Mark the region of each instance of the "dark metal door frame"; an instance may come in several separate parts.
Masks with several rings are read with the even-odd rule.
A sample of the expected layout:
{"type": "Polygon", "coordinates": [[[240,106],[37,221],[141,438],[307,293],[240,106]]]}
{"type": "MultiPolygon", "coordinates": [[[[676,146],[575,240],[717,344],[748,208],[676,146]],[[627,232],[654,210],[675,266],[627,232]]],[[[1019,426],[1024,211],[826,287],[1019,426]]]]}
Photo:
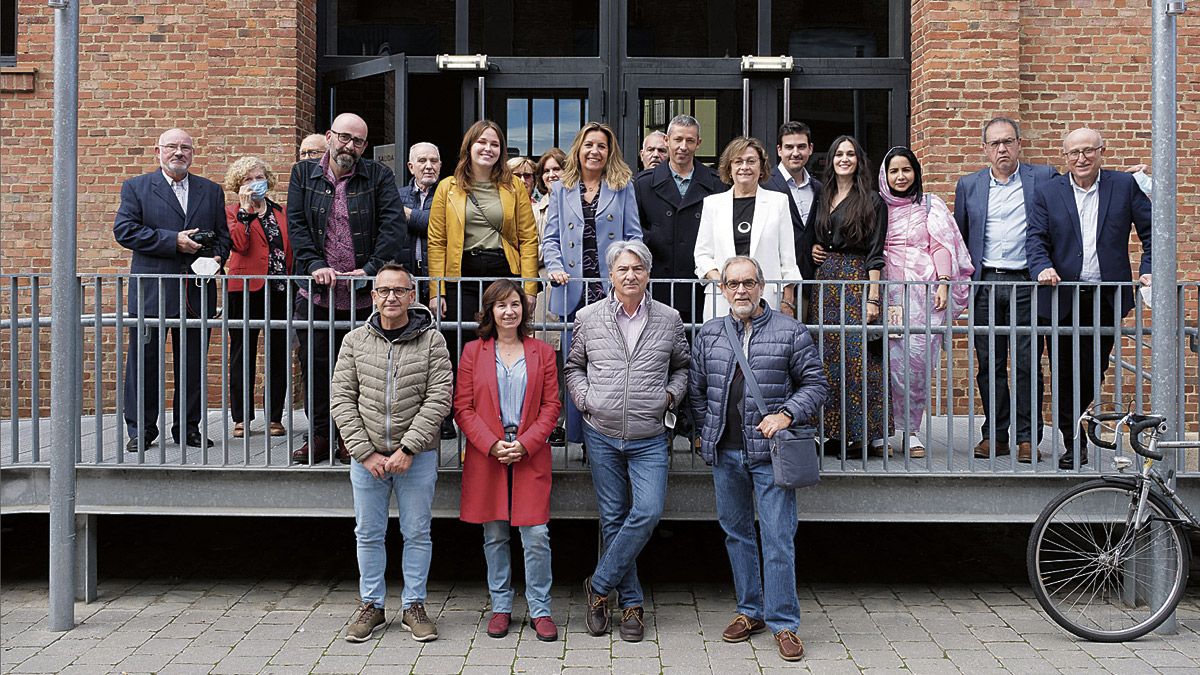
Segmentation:
{"type": "Polygon", "coordinates": [[[408,64],[406,54],[400,54],[380,57],[330,69],[321,73],[321,84],[329,89],[330,101],[329,109],[330,113],[329,126],[338,113],[336,102],[336,85],[389,73],[394,73],[393,100],[393,135],[395,150],[395,177],[398,188],[407,182],[407,165],[399,159],[407,152],[407,107],[408,64]]]}

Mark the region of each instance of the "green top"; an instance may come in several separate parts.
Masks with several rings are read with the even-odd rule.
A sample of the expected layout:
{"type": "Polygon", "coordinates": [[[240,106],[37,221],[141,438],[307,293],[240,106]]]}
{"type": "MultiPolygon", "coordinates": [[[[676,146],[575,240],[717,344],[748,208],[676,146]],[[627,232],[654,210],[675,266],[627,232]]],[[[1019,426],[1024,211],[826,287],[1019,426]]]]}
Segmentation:
{"type": "Polygon", "coordinates": [[[468,195],[465,214],[464,250],[487,249],[502,249],[502,239],[498,228],[502,227],[504,214],[498,188],[491,182],[474,183],[472,192],[474,200],[468,195]]]}

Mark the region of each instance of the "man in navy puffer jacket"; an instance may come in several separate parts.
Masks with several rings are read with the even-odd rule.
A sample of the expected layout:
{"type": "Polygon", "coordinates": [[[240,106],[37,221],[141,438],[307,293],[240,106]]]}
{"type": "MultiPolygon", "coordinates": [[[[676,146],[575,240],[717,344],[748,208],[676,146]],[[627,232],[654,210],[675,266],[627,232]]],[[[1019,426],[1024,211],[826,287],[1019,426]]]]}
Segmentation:
{"type": "Polygon", "coordinates": [[[727,642],[740,642],[769,627],[783,659],[793,661],[803,657],[804,647],[797,635],[801,615],[796,591],[794,538],[797,526],[795,491],[775,486],[768,439],[781,429],[814,422],[829,391],[815,344],[804,325],[772,309],[761,298],[764,285],[763,271],[755,259],[739,256],[726,260],[721,273],[722,291],[731,306],[730,315],[705,322],[694,343],[689,395],[700,430],[702,457],[713,469],[718,519],[726,535],[726,545],[734,577],[738,613],[722,635],[727,642]],[[725,322],[732,323],[770,412],[764,417],[753,400],[725,329],[725,322]],[[764,560],[761,566],[754,518],[757,511],[764,560]]]}

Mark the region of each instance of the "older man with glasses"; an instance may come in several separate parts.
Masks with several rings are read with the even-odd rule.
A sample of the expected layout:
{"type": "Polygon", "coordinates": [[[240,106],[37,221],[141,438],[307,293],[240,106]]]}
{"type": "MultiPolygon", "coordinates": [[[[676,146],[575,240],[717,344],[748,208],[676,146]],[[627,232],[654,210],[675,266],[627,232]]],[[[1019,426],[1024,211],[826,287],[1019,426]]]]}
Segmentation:
{"type": "Polygon", "coordinates": [[[327,151],[327,142],[324,135],[315,133],[307,136],[301,142],[298,153],[298,158],[300,161],[307,160],[316,160],[321,158],[327,151]]]}
{"type": "MultiPolygon", "coordinates": [[[[368,126],[362,118],[349,112],[336,117],[325,137],[329,150],[318,160],[301,161],[293,167],[288,188],[287,215],[293,250],[295,274],[309,274],[313,280],[300,289],[296,302],[295,321],[304,325],[310,318],[316,321],[364,319],[371,313],[371,298],[364,277],[374,276],[385,263],[397,262],[411,269],[413,264],[403,210],[393,171],[385,165],[362,157],[367,145],[368,126]]],[[[332,443],[329,414],[330,338],[335,359],[347,330],[332,330],[319,326],[311,332],[299,331],[299,360],[307,382],[306,410],[310,426],[308,442],[292,453],[292,463],[317,463],[328,460],[332,443]]],[[[344,444],[338,443],[338,458],[344,462],[350,460],[344,444]]]]}

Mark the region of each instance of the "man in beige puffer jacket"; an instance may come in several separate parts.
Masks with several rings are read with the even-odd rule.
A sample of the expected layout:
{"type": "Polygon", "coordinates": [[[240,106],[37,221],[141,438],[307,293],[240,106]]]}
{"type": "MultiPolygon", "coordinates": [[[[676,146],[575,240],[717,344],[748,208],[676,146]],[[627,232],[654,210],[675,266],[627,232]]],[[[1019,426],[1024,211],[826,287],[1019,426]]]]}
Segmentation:
{"type": "Polygon", "coordinates": [[[331,413],[354,460],[350,472],[355,508],[361,603],[345,636],[346,641],[363,642],[385,624],[384,614],[386,553],[385,542],[389,505],[395,492],[404,542],[403,559],[402,627],[420,642],[437,639],[437,628],[424,609],[426,583],[431,557],[431,512],[438,465],[439,423],[450,411],[452,396],[452,371],[444,337],[435,328],[431,311],[416,302],[414,279],[403,267],[388,263],[378,271],[372,296],[377,310],[364,325],[348,333],[342,345],[332,378],[331,413]]]}

